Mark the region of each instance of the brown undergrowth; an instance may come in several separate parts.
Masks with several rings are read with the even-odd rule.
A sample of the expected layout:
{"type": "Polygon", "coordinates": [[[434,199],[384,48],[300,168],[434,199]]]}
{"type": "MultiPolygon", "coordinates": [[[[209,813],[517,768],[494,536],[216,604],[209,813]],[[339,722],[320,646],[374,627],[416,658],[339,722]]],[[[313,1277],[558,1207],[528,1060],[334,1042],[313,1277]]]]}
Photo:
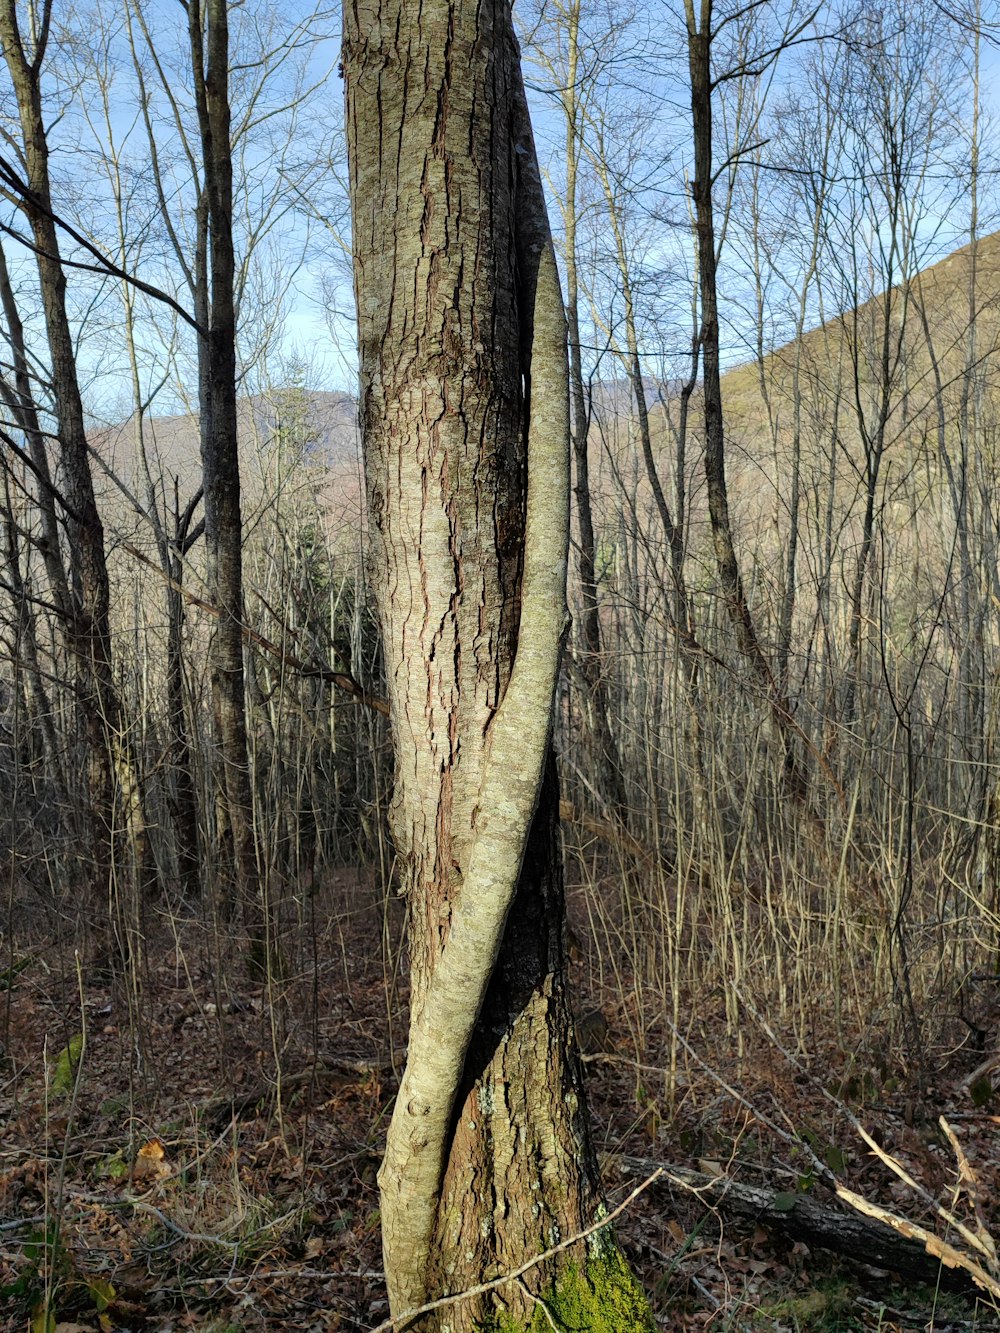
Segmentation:
{"type": "MultiPolygon", "coordinates": [[[[198,918],[149,914],[144,953],[122,977],[31,929],[6,946],[4,1053],[0,1091],[0,1305],[4,1327],[75,1331],[200,1329],[228,1333],[262,1329],[365,1330],[386,1320],[375,1176],[404,1050],[405,970],[399,956],[400,904],[385,905],[370,878],[338,871],[286,926],[282,978],[248,984],[237,947],[198,918]]],[[[782,1021],[772,997],[743,990],[739,1041],[731,1033],[732,996],[705,980],[666,1008],[640,957],[608,949],[627,925],[627,905],[583,874],[570,874],[572,971],[595,1131],[612,1206],[658,1164],[767,1187],[790,1214],[801,1197],[834,1205],[825,1171],[884,1208],[940,1233],[933,1200],[973,1226],[1000,1231],[1000,1110],[989,1069],[968,1079],[985,1062],[956,1013],[940,1013],[919,1072],[898,1054],[893,1014],[873,1014],[867,1027],[822,1013],[828,1000],[817,994],[809,1030],[782,1021]],[[942,1113],[959,1136],[976,1189],[960,1182],[954,1152],[937,1124],[942,1113]],[[859,1135],[859,1126],[920,1183],[924,1197],[902,1183],[859,1135]]],[[[993,1312],[941,1291],[902,1287],[891,1275],[846,1262],[751,1218],[732,1219],[676,1175],[645,1191],[619,1223],[620,1235],[666,1329],[987,1329],[1000,1323],[993,1312]]]]}

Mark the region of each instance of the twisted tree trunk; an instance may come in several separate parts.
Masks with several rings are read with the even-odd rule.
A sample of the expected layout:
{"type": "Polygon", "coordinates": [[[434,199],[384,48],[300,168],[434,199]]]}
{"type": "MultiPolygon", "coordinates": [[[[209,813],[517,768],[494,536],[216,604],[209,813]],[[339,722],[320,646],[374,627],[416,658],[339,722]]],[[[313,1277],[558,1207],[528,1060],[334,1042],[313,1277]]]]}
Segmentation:
{"type": "MultiPolygon", "coordinates": [[[[408,903],[412,996],[408,1062],[398,1093],[380,1177],[386,1276],[393,1316],[507,1271],[584,1227],[600,1204],[563,974],[563,902],[556,830],[558,795],[550,749],[551,719],[564,628],[569,494],[569,437],[565,322],[507,0],[357,0],[345,9],[344,57],[361,364],[361,411],[372,544],[370,558],[381,626],[396,757],[392,823],[408,903]]],[[[645,1304],[609,1235],[595,1245],[568,1250],[512,1285],[423,1317],[414,1327],[472,1331],[504,1315],[510,1329],[532,1326],[541,1303],[585,1314],[588,1327],[645,1328],[645,1304]]]]}

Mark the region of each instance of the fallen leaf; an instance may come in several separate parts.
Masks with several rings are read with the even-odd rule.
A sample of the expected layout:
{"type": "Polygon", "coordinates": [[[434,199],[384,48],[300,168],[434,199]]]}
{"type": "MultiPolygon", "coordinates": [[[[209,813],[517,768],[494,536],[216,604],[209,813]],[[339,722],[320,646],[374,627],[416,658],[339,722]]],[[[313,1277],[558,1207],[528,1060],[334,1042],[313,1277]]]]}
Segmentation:
{"type": "Polygon", "coordinates": [[[165,1161],[166,1155],[164,1147],[159,1138],[154,1138],[141,1146],[137,1152],[132,1172],[132,1180],[140,1180],[161,1179],[171,1174],[171,1166],[165,1161]]]}

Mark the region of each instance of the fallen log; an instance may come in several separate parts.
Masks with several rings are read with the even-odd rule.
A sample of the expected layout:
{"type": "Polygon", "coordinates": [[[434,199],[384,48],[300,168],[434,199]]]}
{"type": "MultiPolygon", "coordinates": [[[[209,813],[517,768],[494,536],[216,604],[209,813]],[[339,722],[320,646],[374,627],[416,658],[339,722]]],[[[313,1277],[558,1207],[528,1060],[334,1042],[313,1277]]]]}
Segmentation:
{"type": "Polygon", "coordinates": [[[891,1227],[832,1200],[822,1200],[809,1194],[790,1194],[765,1185],[751,1185],[724,1175],[715,1178],[709,1174],[633,1156],[618,1156],[617,1163],[624,1176],[647,1175],[659,1164],[664,1172],[652,1187],[652,1194],[668,1193],[674,1202],[682,1198],[689,1206],[694,1195],[710,1210],[762,1226],[791,1240],[836,1253],[866,1266],[888,1270],[907,1279],[975,1297],[983,1295],[969,1275],[962,1270],[946,1267],[918,1242],[898,1234],[891,1227]]]}

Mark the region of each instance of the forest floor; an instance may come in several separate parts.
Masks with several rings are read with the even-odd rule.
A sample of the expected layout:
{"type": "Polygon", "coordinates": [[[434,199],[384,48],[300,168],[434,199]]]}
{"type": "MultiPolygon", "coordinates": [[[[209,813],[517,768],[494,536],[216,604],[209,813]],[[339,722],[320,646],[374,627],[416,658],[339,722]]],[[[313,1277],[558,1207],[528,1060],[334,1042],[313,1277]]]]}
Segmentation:
{"type": "MultiPolygon", "coordinates": [[[[271,986],[247,983],[237,955],[198,919],[149,918],[141,962],[127,987],[37,927],[3,942],[0,969],[0,1327],[42,1333],[109,1333],[115,1329],[249,1333],[257,1329],[372,1330],[388,1318],[381,1264],[376,1173],[405,1046],[405,981],[389,960],[398,954],[399,904],[385,917],[375,889],[362,873],[338,872],[312,900],[294,929],[296,972],[271,986]]],[[[609,1202],[615,1207],[660,1166],[667,1169],[621,1213],[618,1232],[664,1329],[879,1330],[1000,1329],[996,1305],[945,1291],[930,1263],[926,1287],[796,1237],[795,1211],[805,1199],[834,1218],[845,1211],[822,1176],[830,1172],[864,1199],[957,1245],[995,1273],[987,1234],[1000,1235],[1000,1114],[989,1074],[967,1081],[984,1052],[928,1050],[918,1079],[875,1055],[871,1034],[856,1043],[771,1031],[749,1018],[739,1040],[729,1036],[722,994],[684,998],[684,1040],[647,1012],[642,987],[620,959],[612,976],[593,964],[593,943],[571,966],[593,1121],[609,1202]],[[709,1183],[723,1179],[767,1191],[770,1207],[742,1218],[731,1215],[709,1183]],[[938,1205],[968,1228],[964,1241],[934,1210],[938,1205]],[[889,1168],[889,1157],[903,1165],[918,1189],[906,1184],[889,1168]],[[957,1139],[959,1151],[938,1122],[943,1115],[957,1139]]],[[[573,931],[582,940],[587,918],[577,910],[573,931]]]]}

